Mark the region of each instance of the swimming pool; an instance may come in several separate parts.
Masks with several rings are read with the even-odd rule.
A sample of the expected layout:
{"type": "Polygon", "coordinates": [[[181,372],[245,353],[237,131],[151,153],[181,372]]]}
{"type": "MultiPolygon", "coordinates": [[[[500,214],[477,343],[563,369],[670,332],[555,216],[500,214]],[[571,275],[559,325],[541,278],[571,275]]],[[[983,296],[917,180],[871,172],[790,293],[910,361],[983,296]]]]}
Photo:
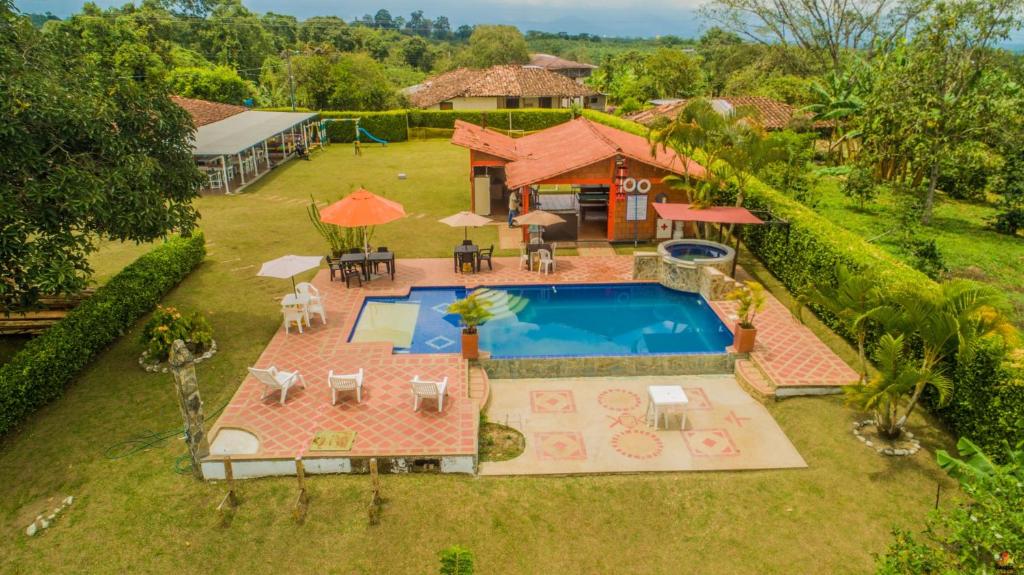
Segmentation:
{"type": "MultiPolygon", "coordinates": [[[[492,358],[614,356],[669,354],[723,353],[732,342],[732,334],[700,295],[672,290],[657,284],[633,284],[498,286],[475,290],[480,297],[492,301],[493,318],[479,328],[481,350],[490,352],[492,358]]],[[[458,316],[447,313],[447,305],[468,295],[465,288],[411,288],[409,296],[398,298],[366,298],[349,341],[393,341],[396,353],[457,353],[461,351],[458,316]]]]}
{"type": "Polygon", "coordinates": [[[710,259],[725,257],[729,252],[722,246],[709,245],[704,243],[682,242],[676,242],[667,246],[666,250],[671,257],[682,260],[691,261],[698,259],[710,259]]]}

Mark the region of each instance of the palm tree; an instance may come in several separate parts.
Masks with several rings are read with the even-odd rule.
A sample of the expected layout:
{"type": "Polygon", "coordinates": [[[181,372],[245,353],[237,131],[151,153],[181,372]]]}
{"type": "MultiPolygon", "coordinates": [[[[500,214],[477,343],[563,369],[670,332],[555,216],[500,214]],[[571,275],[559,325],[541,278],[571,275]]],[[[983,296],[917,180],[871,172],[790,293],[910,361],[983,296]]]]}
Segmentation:
{"type": "Polygon", "coordinates": [[[858,94],[859,90],[851,77],[833,72],[827,78],[827,83],[812,82],[810,86],[815,102],[802,108],[801,111],[811,113],[814,121],[831,123],[832,130],[828,151],[830,155],[838,148],[840,164],[849,154],[849,142],[860,136],[860,131],[846,131],[846,123],[863,112],[865,104],[858,94]]]}
{"type": "Polygon", "coordinates": [[[912,365],[905,351],[905,335],[894,336],[886,332],[879,341],[876,359],[878,371],[868,382],[848,387],[844,390],[848,402],[865,411],[873,411],[876,425],[881,435],[888,438],[898,438],[906,421],[916,404],[916,400],[926,387],[934,387],[939,394],[940,402],[946,402],[952,390],[952,382],[939,371],[912,365]],[[915,398],[908,404],[904,412],[900,414],[901,399],[910,393],[915,398]]]}
{"type": "Polygon", "coordinates": [[[883,307],[883,293],[876,283],[865,276],[853,273],[845,265],[841,264],[837,267],[837,284],[833,286],[812,287],[805,300],[824,308],[840,319],[849,333],[853,335],[856,341],[860,363],[860,383],[864,384],[867,380],[869,371],[868,361],[866,353],[866,340],[875,316],[883,307]]]}
{"type": "Polygon", "coordinates": [[[746,184],[759,168],[776,159],[777,146],[766,138],[766,134],[754,108],[745,106],[718,111],[707,99],[695,98],[688,103],[664,129],[649,134],[653,149],[672,149],[681,156],[692,158],[698,153],[702,154],[707,176],[699,181],[689,175],[665,177],[665,181],[674,189],[685,189],[690,192],[690,201],[697,207],[707,207],[714,205],[716,196],[730,185],[737,185],[736,206],[742,206],[746,184]]]}
{"type": "MultiPolygon", "coordinates": [[[[1008,344],[1017,340],[1016,330],[1001,310],[1003,302],[1002,296],[990,288],[968,281],[950,281],[933,288],[899,294],[873,312],[872,317],[879,320],[889,330],[919,342],[921,351],[917,372],[922,375],[938,373],[940,364],[947,359],[968,359],[972,354],[975,343],[978,339],[999,336],[1008,344]]],[[[901,428],[919,401],[928,382],[924,381],[915,386],[905,413],[896,423],[896,428],[901,428]]],[[[946,399],[940,392],[940,406],[946,399]]]]}

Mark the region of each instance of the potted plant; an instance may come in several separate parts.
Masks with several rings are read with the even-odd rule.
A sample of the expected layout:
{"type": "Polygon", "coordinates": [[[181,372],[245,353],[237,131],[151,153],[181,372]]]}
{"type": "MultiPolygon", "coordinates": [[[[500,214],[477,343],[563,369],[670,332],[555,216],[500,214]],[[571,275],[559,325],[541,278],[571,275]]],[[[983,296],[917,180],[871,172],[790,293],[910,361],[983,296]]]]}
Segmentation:
{"type": "Polygon", "coordinates": [[[490,301],[478,297],[473,293],[464,298],[453,303],[448,307],[448,313],[460,315],[460,322],[463,327],[462,336],[462,354],[465,359],[477,359],[479,355],[479,336],[476,329],[493,316],[488,309],[492,305],[490,301]]]}
{"type": "Polygon", "coordinates": [[[182,339],[197,362],[212,356],[216,351],[216,344],[213,339],[211,326],[203,315],[197,311],[187,315],[172,307],[166,307],[158,305],[150,320],[143,327],[140,341],[146,348],[139,360],[140,365],[149,371],[158,371],[160,364],[168,361],[173,341],[182,339]]]}
{"type": "Polygon", "coordinates": [[[765,288],[758,282],[750,280],[726,295],[726,299],[738,302],[737,319],[734,332],[734,347],[737,353],[748,353],[753,350],[756,338],[757,330],[753,323],[754,318],[763,307],[766,301],[765,288]]]}

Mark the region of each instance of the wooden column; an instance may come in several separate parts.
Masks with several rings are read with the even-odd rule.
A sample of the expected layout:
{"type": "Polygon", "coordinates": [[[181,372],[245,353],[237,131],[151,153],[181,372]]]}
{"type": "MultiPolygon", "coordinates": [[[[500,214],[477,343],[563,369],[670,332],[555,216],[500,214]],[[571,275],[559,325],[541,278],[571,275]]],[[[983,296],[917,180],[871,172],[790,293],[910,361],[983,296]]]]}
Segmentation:
{"type": "Polygon", "coordinates": [[[203,479],[201,460],[209,454],[209,445],[204,428],[204,414],[192,355],[182,340],[175,340],[172,345],[169,361],[184,423],[186,443],[192,463],[193,475],[199,479],[203,479]]]}

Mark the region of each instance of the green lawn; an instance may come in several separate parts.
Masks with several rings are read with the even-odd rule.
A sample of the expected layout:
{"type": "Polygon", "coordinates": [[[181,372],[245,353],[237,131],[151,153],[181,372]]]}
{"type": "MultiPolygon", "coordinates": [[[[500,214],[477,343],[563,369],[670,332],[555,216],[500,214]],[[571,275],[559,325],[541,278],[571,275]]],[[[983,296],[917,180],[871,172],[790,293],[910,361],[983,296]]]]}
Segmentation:
{"type": "MultiPolygon", "coordinates": [[[[936,207],[932,225],[920,227],[920,238],[934,238],[952,276],[980,280],[991,284],[1007,295],[1015,309],[1018,324],[1024,327],[1024,237],[1014,238],[994,232],[986,226],[986,221],[994,216],[997,210],[990,205],[969,203],[942,197],[936,207]]],[[[897,256],[910,262],[913,258],[901,244],[901,228],[898,217],[899,205],[890,195],[883,195],[862,211],[842,193],[838,179],[827,177],[822,179],[817,187],[819,203],[813,208],[834,222],[869,239],[897,256]]]]}
{"type": "MultiPolygon", "coordinates": [[[[857,416],[837,398],[792,399],[768,407],[808,463],[808,469],[762,472],[684,473],[556,478],[481,478],[429,475],[387,476],[382,480],[385,503],[380,526],[367,526],[368,476],[311,476],[312,505],[307,523],[296,527],[288,517],[295,494],[294,478],[261,479],[241,483],[242,508],[229,526],[221,526],[214,510],[224,487],[176,474],[172,467],[185,448],[177,438],[122,460],[106,459],[105,448],[142,431],[176,429],[181,423],[169,376],[143,373],[136,365],[138,325],[87,369],[64,397],[37,413],[16,433],[0,440],[0,520],[6,533],[0,540],[0,573],[163,573],[171,571],[217,573],[436,573],[438,550],[457,543],[475,551],[479,573],[861,573],[871,570],[872,554],[887,547],[890,527],[920,528],[939,484],[951,494],[954,486],[935,465],[930,452],[937,446],[948,447],[948,438],[917,418],[914,427],[928,448],[913,459],[882,459],[853,439],[849,426],[857,416]],[[26,538],[22,531],[49,497],[76,495],[71,511],[41,537],[26,538]]],[[[433,221],[465,207],[468,196],[467,153],[441,140],[365,148],[363,158],[354,158],[349,147],[336,146],[309,162],[293,162],[236,197],[203,197],[198,203],[209,244],[209,258],[164,302],[209,314],[221,351],[198,369],[207,411],[213,411],[229,398],[279,325],[277,300],[288,282],[253,277],[260,262],[288,253],[324,253],[324,246],[307,221],[303,205],[286,199],[332,199],[359,184],[402,202],[413,218],[378,229],[376,243],[392,246],[401,257],[446,255],[463,234],[433,221]]],[[[109,244],[95,260],[101,282],[146,248],[109,244]]],[[[470,232],[479,241],[492,241],[494,228],[470,232]]]]}

